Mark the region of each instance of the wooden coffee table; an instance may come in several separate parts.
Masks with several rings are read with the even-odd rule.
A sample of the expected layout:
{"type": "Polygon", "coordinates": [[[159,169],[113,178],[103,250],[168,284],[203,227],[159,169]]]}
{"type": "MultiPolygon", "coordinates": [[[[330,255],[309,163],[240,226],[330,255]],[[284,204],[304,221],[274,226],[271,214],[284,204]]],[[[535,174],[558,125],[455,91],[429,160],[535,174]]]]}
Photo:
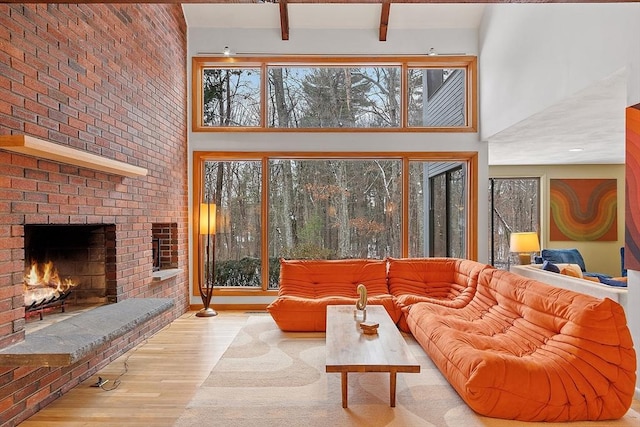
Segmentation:
{"type": "Polygon", "coordinates": [[[405,341],[383,306],[366,306],[366,320],[379,323],[378,335],[367,335],[362,332],[359,323],[363,320],[354,318],[355,306],[331,305],[327,307],[326,344],[326,373],[340,372],[342,387],[342,407],[347,408],[348,402],[347,395],[348,383],[347,376],[348,372],[390,372],[390,406],[395,408],[396,394],[396,376],[397,372],[420,373],[420,366],[415,359],[405,341]]]}

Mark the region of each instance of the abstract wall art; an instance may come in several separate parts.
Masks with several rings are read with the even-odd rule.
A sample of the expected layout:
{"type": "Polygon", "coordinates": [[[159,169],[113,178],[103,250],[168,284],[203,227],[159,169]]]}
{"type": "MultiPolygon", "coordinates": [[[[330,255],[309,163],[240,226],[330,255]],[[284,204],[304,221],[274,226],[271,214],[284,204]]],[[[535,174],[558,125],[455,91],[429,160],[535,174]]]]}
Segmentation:
{"type": "Polygon", "coordinates": [[[640,271],[640,104],[626,108],[626,162],[625,177],[626,183],[625,206],[625,239],[624,268],[640,271]]]}
{"type": "Polygon", "coordinates": [[[550,179],[550,240],[555,241],[617,241],[617,179],[550,179]]]}

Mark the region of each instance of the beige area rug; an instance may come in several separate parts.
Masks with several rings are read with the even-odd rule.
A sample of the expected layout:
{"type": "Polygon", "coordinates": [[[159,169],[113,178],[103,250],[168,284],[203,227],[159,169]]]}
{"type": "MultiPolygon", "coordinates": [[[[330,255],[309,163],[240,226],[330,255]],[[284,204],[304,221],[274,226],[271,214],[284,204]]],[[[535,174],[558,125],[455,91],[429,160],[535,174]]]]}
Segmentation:
{"type": "Polygon", "coordinates": [[[631,409],[622,420],[601,422],[547,423],[527,423],[481,417],[468,408],[411,336],[404,336],[421,366],[421,374],[399,373],[397,381],[397,400],[395,409],[389,406],[389,373],[349,373],[348,409],[342,408],[340,373],[325,373],[325,342],[323,333],[286,333],[279,330],[269,315],[251,317],[219,361],[176,423],[176,427],[207,426],[336,426],[431,426],[462,427],[571,426],[596,426],[619,427],[640,426],[640,414],[631,409]]]}

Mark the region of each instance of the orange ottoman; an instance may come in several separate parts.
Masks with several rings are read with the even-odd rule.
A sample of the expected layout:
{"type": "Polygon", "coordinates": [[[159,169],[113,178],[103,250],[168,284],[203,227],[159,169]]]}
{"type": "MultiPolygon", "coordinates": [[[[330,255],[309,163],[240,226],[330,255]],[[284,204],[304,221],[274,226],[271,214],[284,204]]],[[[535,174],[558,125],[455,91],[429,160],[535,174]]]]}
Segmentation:
{"type": "Polygon", "coordinates": [[[402,315],[401,307],[389,293],[386,278],[387,264],[385,260],[358,259],[338,260],[280,260],[280,270],[279,297],[266,308],[280,329],[286,331],[326,331],[326,305],[354,305],[358,299],[357,286],[362,283],[367,288],[368,304],[384,306],[394,323],[398,321],[402,315]]]}

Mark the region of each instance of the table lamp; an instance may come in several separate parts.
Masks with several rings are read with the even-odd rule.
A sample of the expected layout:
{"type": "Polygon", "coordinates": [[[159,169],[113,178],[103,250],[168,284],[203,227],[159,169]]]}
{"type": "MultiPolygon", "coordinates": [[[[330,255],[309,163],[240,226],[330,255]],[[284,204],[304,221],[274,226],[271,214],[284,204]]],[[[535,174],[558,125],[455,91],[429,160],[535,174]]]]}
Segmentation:
{"type": "Polygon", "coordinates": [[[510,252],[518,253],[519,260],[521,265],[530,264],[531,262],[531,253],[540,251],[540,248],[538,236],[536,232],[515,232],[510,234],[510,252]]]}

